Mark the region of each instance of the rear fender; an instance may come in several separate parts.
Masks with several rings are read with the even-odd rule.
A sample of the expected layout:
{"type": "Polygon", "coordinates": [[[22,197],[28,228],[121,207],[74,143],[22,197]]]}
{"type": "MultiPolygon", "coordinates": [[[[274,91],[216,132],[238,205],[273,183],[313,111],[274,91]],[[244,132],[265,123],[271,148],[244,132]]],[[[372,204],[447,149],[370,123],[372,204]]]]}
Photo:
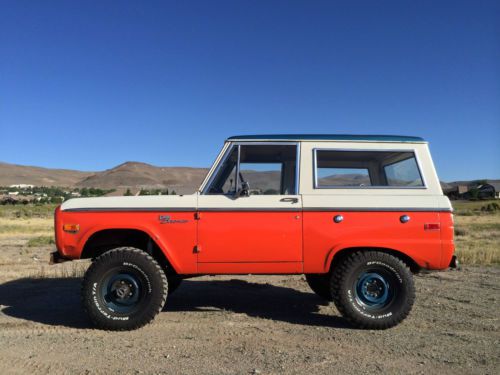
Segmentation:
{"type": "Polygon", "coordinates": [[[334,266],[335,258],[355,251],[382,251],[393,255],[403,260],[413,271],[417,271],[421,268],[440,268],[440,262],[432,265],[427,261],[423,259],[427,258],[420,258],[409,255],[406,251],[401,251],[400,249],[396,248],[389,243],[368,243],[360,241],[358,242],[353,242],[337,245],[330,250],[325,260],[324,267],[324,273],[328,272],[334,266]]]}

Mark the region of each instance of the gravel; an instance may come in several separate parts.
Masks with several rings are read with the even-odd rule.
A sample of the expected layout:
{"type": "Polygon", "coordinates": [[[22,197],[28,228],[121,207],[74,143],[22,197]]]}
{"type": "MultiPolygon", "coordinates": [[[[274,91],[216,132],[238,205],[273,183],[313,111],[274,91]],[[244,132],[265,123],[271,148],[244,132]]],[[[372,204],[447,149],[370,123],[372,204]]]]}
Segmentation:
{"type": "Polygon", "coordinates": [[[416,275],[417,298],[412,313],[400,326],[384,331],[357,330],[351,327],[341,318],[333,304],[327,304],[310,291],[302,276],[231,276],[203,277],[186,280],[167,301],[167,305],[153,323],[140,330],[129,332],[107,332],[93,329],[82,312],[79,299],[80,279],[55,277],[33,278],[33,271],[45,267],[39,275],[50,276],[50,269],[45,264],[48,248],[32,249],[0,243],[0,373],[101,374],[119,373],[130,374],[320,374],[324,373],[367,374],[375,373],[394,374],[464,373],[471,374],[500,374],[500,335],[499,331],[500,269],[493,267],[465,267],[460,270],[416,275]],[[10,253],[16,254],[16,261],[10,263],[5,260],[10,253]]]}

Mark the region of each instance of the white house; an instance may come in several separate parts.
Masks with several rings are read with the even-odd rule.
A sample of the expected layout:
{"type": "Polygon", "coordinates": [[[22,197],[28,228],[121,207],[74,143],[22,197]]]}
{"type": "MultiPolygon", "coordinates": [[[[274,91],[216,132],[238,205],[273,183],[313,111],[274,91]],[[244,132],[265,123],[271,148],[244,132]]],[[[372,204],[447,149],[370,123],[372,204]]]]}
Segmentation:
{"type": "Polygon", "coordinates": [[[34,186],[35,185],[25,184],[13,184],[15,185],[10,185],[10,188],[15,188],[24,189],[33,188],[34,186]]]}

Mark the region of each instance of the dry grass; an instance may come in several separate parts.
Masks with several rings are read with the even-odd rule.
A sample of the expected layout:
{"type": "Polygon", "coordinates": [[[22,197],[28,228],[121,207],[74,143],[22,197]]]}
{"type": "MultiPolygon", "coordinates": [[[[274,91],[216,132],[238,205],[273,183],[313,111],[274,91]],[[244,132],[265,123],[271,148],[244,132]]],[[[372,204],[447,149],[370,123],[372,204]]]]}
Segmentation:
{"type": "Polygon", "coordinates": [[[13,206],[7,205],[0,205],[0,218],[23,219],[38,218],[53,219],[54,211],[57,205],[51,204],[40,205],[30,204],[25,205],[17,205],[13,206]]]}
{"type": "Polygon", "coordinates": [[[39,237],[34,237],[28,240],[27,245],[29,247],[34,247],[45,246],[54,245],[55,243],[54,236],[37,236],[39,237]]]}
{"type": "Polygon", "coordinates": [[[53,236],[53,216],[55,205],[34,205],[12,206],[0,206],[0,238],[25,237],[36,237],[45,236],[43,237],[53,236]]]}
{"type": "Polygon", "coordinates": [[[483,213],[485,209],[489,206],[500,206],[500,200],[483,200],[471,201],[457,200],[452,202],[453,207],[455,215],[466,216],[471,216],[483,213]]]}
{"type": "Polygon", "coordinates": [[[48,236],[53,235],[53,219],[45,218],[10,218],[0,217],[0,237],[3,238],[24,236],[22,237],[48,236]]]}
{"type": "Polygon", "coordinates": [[[491,213],[489,214],[476,214],[469,216],[455,215],[455,232],[456,254],[463,264],[470,264],[485,265],[500,264],[500,213],[491,213]]]}
{"type": "Polygon", "coordinates": [[[88,267],[91,261],[86,260],[84,261],[76,261],[68,262],[56,265],[42,265],[38,270],[28,276],[31,278],[37,279],[54,278],[81,278],[84,274],[88,267]]]}

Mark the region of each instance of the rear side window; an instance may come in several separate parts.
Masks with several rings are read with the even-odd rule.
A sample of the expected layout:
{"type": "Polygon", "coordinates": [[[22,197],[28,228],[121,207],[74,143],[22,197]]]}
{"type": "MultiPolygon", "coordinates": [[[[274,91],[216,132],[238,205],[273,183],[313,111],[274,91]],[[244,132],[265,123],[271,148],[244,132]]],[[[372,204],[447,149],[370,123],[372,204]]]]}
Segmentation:
{"type": "Polygon", "coordinates": [[[315,150],[315,177],[315,188],[359,188],[382,187],[416,188],[425,186],[423,181],[414,152],[410,151],[362,151],[326,150],[315,150]]]}

